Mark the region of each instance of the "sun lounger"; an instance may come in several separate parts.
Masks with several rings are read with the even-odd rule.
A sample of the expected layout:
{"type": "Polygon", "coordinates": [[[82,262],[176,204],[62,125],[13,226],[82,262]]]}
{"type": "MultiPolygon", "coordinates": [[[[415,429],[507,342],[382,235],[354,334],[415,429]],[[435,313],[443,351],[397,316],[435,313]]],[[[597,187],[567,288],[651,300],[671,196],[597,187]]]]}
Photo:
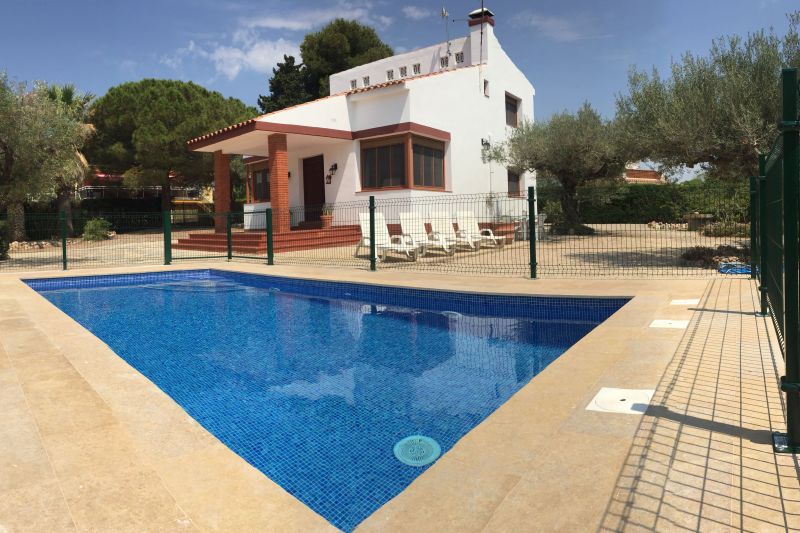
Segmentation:
{"type": "Polygon", "coordinates": [[[469,247],[473,250],[479,250],[482,239],[480,235],[471,235],[461,232],[457,233],[454,228],[452,222],[452,218],[448,213],[442,212],[431,212],[431,225],[433,230],[448,246],[453,245],[459,246],[460,245],[469,247]]]}
{"type": "MultiPolygon", "coordinates": [[[[386,222],[383,213],[375,213],[375,226],[374,230],[376,254],[380,261],[385,261],[388,252],[404,253],[411,261],[416,261],[419,254],[419,246],[415,244],[412,238],[407,235],[400,235],[390,236],[386,222]]],[[[357,256],[362,246],[369,248],[370,244],[370,213],[359,213],[359,220],[362,237],[358,244],[354,255],[357,256]]]]}
{"type": "Polygon", "coordinates": [[[440,248],[449,255],[455,254],[455,244],[450,244],[436,232],[428,233],[423,218],[416,213],[400,212],[400,217],[402,234],[411,236],[413,243],[420,247],[420,254],[424,256],[430,248],[440,248]]]}
{"type": "Polygon", "coordinates": [[[458,232],[463,238],[468,239],[478,238],[483,243],[489,243],[497,247],[503,247],[506,241],[506,236],[495,236],[492,230],[487,228],[481,230],[473,212],[469,211],[458,211],[457,216],[458,232]]]}

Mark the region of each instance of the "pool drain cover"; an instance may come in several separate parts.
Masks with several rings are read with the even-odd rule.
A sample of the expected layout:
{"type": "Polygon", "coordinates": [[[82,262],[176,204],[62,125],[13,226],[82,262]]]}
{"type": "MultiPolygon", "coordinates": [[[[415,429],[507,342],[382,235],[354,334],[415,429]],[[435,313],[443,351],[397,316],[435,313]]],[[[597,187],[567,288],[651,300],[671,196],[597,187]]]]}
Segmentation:
{"type": "Polygon", "coordinates": [[[438,458],[441,453],[441,449],[438,443],[433,439],[429,437],[418,435],[412,435],[397,442],[394,447],[394,454],[398,460],[407,465],[412,466],[424,466],[431,463],[438,458]]]}

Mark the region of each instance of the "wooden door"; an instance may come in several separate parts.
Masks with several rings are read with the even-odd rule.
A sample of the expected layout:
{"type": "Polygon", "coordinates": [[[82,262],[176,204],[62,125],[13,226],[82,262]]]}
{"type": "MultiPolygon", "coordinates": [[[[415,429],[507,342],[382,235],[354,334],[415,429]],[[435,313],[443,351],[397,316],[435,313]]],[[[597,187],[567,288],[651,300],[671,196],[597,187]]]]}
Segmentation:
{"type": "Polygon", "coordinates": [[[324,164],[323,155],[303,159],[303,183],[305,215],[305,221],[308,222],[320,221],[321,209],[325,201],[324,168],[324,164]]]}

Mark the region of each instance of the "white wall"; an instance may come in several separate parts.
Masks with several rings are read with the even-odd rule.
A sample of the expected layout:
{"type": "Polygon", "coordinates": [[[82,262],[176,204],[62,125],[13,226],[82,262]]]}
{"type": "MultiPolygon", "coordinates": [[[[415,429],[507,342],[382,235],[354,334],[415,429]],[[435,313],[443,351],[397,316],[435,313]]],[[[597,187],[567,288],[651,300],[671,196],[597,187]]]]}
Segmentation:
{"type": "MultiPolygon", "coordinates": [[[[497,163],[484,163],[481,159],[481,140],[486,139],[495,144],[505,140],[510,129],[505,122],[505,93],[509,92],[521,100],[520,113],[522,119],[533,120],[534,88],[504,52],[489,24],[483,24],[484,64],[456,69],[437,75],[408,80],[404,83],[361,93],[328,97],[312,103],[277,112],[264,117],[266,121],[359,131],[385,125],[412,122],[450,132],[452,140],[446,144],[445,165],[446,190],[451,194],[508,193],[507,170],[497,163]],[[489,96],[484,96],[483,80],[489,80],[489,96]]],[[[326,202],[337,203],[365,200],[371,195],[381,198],[431,197],[443,193],[419,190],[398,190],[361,192],[359,175],[360,155],[360,141],[343,141],[322,144],[316,149],[289,150],[290,192],[290,206],[303,205],[302,158],[323,154],[325,171],[335,162],[338,170],[330,185],[325,185],[326,202]]],[[[440,50],[434,46],[384,60],[332,76],[331,87],[333,92],[337,83],[346,83],[349,90],[349,81],[358,69],[374,69],[383,72],[390,60],[415,54],[437,54],[440,50]]],[[[527,209],[526,202],[503,201],[499,204],[519,215],[527,209]]],[[[459,41],[469,54],[469,44],[480,38],[480,26],[472,26],[469,38],[459,41]]],[[[533,184],[532,177],[525,175],[522,186],[533,184]]]]}
{"type": "MultiPolygon", "coordinates": [[[[447,42],[438,44],[397,55],[331,75],[330,80],[330,94],[335,94],[352,90],[351,80],[355,80],[358,88],[364,88],[363,77],[370,76],[370,86],[388,81],[386,72],[391,68],[394,73],[394,80],[401,79],[400,72],[400,67],[406,66],[408,77],[414,76],[413,65],[419,62],[421,70],[420,74],[426,74],[441,70],[440,58],[447,55],[447,42]]],[[[448,62],[448,68],[466,66],[471,64],[471,55],[468,40],[465,36],[450,41],[450,56],[448,62]],[[464,60],[461,64],[456,62],[456,53],[464,53],[464,60]]]]}

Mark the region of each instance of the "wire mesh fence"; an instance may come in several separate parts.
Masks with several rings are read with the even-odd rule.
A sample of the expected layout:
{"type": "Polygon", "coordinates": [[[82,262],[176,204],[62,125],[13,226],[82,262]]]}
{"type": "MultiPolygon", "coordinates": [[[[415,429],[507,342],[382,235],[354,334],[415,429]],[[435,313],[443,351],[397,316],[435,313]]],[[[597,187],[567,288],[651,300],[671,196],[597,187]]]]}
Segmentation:
{"type": "Polygon", "coordinates": [[[549,184],[540,185],[537,195],[478,194],[472,195],[432,194],[395,198],[373,198],[354,202],[253,211],[246,205],[244,211],[224,213],[178,210],[165,213],[115,213],[87,215],[29,214],[25,220],[26,239],[12,243],[0,271],[190,262],[196,260],[249,261],[271,264],[501,276],[554,277],[672,277],[749,274],[751,197],[747,182],[735,183],[666,184],[658,186],[596,185],[579,188],[573,197],[565,199],[564,190],[549,184]]]}

